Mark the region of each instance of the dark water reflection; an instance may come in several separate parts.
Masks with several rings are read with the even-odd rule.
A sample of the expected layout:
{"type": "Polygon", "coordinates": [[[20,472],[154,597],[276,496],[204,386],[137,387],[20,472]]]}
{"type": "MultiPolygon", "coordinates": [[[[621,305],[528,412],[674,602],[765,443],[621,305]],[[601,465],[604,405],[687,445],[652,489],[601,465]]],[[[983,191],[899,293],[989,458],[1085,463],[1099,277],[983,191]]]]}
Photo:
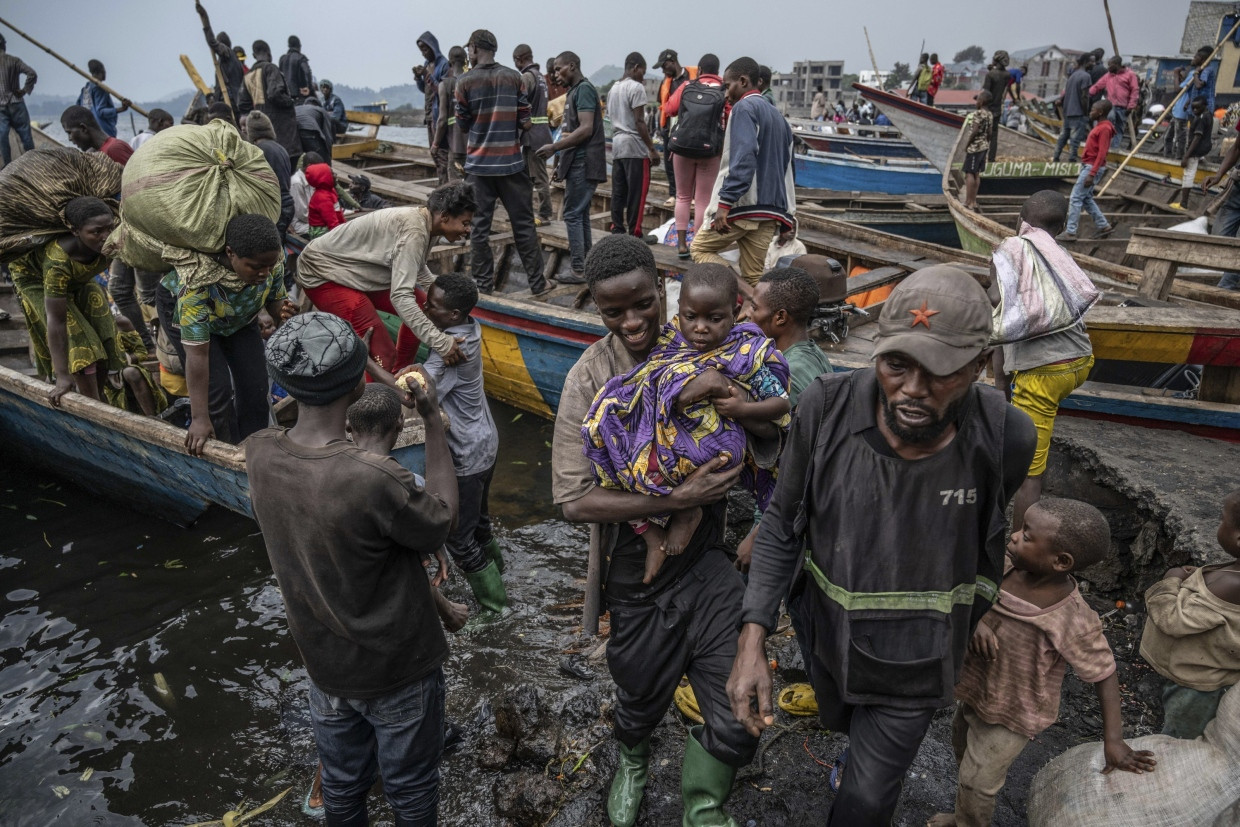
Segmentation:
{"type": "MultiPolygon", "coordinates": [[[[175,528],[103,501],[49,475],[17,465],[0,452],[0,824],[187,824],[219,818],[245,798],[254,807],[292,785],[295,790],[259,824],[311,824],[299,809],[314,759],[305,703],[306,676],[284,620],[283,606],[255,523],[224,512],[210,513],[191,529],[175,528]]],[[[501,429],[501,454],[490,503],[511,563],[505,578],[518,610],[511,620],[472,639],[452,636],[448,697],[449,716],[468,723],[485,700],[514,682],[534,681],[555,692],[569,684],[555,669],[564,638],[574,623],[573,611],[551,608],[579,598],[586,533],[557,521],[549,496],[549,423],[496,403],[494,410],[501,429]]],[[[491,777],[477,770],[469,744],[446,761],[440,820],[446,824],[489,824],[491,777]]],[[[447,593],[463,601],[469,589],[455,573],[447,593]]],[[[375,798],[372,814],[386,813],[375,798]]]]}

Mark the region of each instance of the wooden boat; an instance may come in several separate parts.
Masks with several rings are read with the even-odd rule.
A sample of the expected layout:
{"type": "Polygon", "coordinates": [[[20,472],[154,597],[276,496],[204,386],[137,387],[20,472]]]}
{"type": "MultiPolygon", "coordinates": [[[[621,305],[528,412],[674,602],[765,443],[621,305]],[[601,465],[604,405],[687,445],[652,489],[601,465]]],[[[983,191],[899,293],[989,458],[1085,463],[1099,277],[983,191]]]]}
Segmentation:
{"type": "Polygon", "coordinates": [[[365,127],[361,132],[350,132],[337,136],[332,148],[332,160],[348,158],[359,152],[375,150],[379,148],[378,129],[389,122],[389,117],[386,111],[386,101],[380,109],[346,110],[346,119],[348,123],[365,127]]]}
{"type": "MultiPolygon", "coordinates": [[[[1019,209],[976,212],[965,210],[961,201],[965,137],[959,116],[858,84],[859,93],[878,104],[930,161],[943,170],[942,190],[953,213],[963,249],[986,253],[1016,230],[1019,209]]],[[[1144,227],[1165,229],[1185,221],[1186,213],[1169,207],[1178,197],[1179,187],[1125,169],[1111,180],[1106,194],[1096,200],[1116,230],[1107,238],[1093,238],[1088,219],[1082,223],[1077,241],[1066,244],[1076,260],[1100,285],[1140,284],[1142,260],[1128,254],[1128,240],[1134,228],[1144,227]]],[[[1079,171],[1079,165],[1045,160],[1049,149],[1040,139],[1000,127],[997,162],[988,164],[982,175],[981,194],[1026,195],[1042,189],[1056,189],[1068,195],[1079,171]]],[[[1206,285],[1178,283],[1173,287],[1173,295],[1240,309],[1240,294],[1206,285]]]]}
{"type": "MultiPolygon", "coordinates": [[[[58,410],[47,401],[49,385],[12,368],[0,366],[0,437],[6,450],[28,464],[46,469],[100,495],[182,525],[190,524],[214,504],[245,516],[252,516],[243,448],[210,439],[201,458],[190,456],[184,449],[185,431],[157,419],[136,415],[74,393],[66,394],[58,410]]],[[[404,466],[419,474],[424,470],[423,430],[419,419],[408,423],[393,454],[404,466]]]]}
{"type": "MultiPolygon", "coordinates": [[[[812,227],[815,215],[823,215],[912,239],[954,246],[959,246],[957,232],[936,179],[933,192],[893,195],[855,190],[824,189],[798,186],[797,191],[799,217],[812,227]]],[[[377,174],[391,181],[406,182],[421,186],[433,186],[437,180],[434,164],[427,148],[381,140],[378,150],[351,150],[353,154],[346,159],[350,169],[377,174]]],[[[647,205],[649,229],[657,226],[672,217],[673,209],[663,204],[668,196],[667,180],[652,172],[647,205]]],[[[597,213],[610,209],[610,190],[606,184],[598,188],[592,210],[597,213]]],[[[552,183],[552,196],[557,212],[562,199],[562,184],[552,183]]]]}
{"type": "MultiPolygon", "coordinates": [[[[584,290],[560,287],[548,301],[532,299],[516,276],[491,296],[481,296],[475,314],[483,327],[483,360],[488,394],[545,418],[554,416],[566,374],[586,347],[606,332],[596,313],[581,306],[584,290]]],[[[1108,302],[1092,309],[1087,319],[1098,362],[1143,365],[1206,364],[1209,370],[1230,371],[1240,367],[1240,312],[1192,304],[1186,306],[1118,307],[1114,305],[1136,292],[1125,284],[1108,294],[1108,302]]],[[[798,235],[811,251],[836,258],[850,275],[848,300],[873,314],[856,321],[844,343],[823,345],[836,369],[851,369],[868,365],[878,308],[892,288],[910,272],[935,263],[953,263],[983,277],[989,270],[988,256],[905,239],[819,216],[813,229],[805,228],[798,235]]],[[[1157,427],[1172,427],[1220,438],[1240,439],[1240,406],[1176,398],[1130,386],[1088,383],[1064,402],[1063,410],[1157,427]]],[[[372,175],[372,187],[386,198],[417,204],[430,192],[430,186],[385,180],[381,175],[372,175]]],[[[432,251],[436,270],[461,269],[463,247],[446,245],[432,251]]],[[[672,247],[654,246],[655,264],[664,279],[684,267],[672,247]]],[[[566,244],[561,226],[553,225],[539,230],[541,242],[552,252],[566,244]]],[[[511,240],[498,223],[494,240],[497,263],[511,253],[511,240]]]]}
{"type": "MultiPolygon", "coordinates": [[[[1180,163],[1171,159],[1148,153],[1137,153],[1128,160],[1126,168],[1145,173],[1178,185],[1182,181],[1183,169],[1180,163]]],[[[1029,125],[1034,135],[1053,146],[1058,140],[1059,130],[1030,117],[1029,125]]],[[[1194,183],[1200,185],[1207,178],[1217,172],[1218,166],[1212,163],[1201,163],[1194,178],[1194,183]]],[[[1127,152],[1111,149],[1108,153],[1108,164],[1114,169],[1127,158],[1127,152]]]]}
{"type": "Polygon", "coordinates": [[[791,118],[787,121],[793,130],[794,138],[802,142],[811,150],[852,156],[921,159],[921,153],[892,127],[852,124],[837,124],[833,122],[791,118]]]}
{"type": "Polygon", "coordinates": [[[856,190],[861,192],[895,194],[934,193],[940,190],[938,170],[925,160],[893,158],[866,158],[840,154],[811,151],[794,156],[794,170],[797,187],[842,190],[856,190]]]}
{"type": "MultiPolygon", "coordinates": [[[[53,148],[63,146],[60,142],[46,133],[36,124],[31,122],[31,130],[34,148],[53,148]]],[[[11,155],[14,159],[20,156],[24,151],[16,130],[12,129],[9,136],[9,140],[11,155]]],[[[0,162],[1,169],[4,163],[0,162]]]]}

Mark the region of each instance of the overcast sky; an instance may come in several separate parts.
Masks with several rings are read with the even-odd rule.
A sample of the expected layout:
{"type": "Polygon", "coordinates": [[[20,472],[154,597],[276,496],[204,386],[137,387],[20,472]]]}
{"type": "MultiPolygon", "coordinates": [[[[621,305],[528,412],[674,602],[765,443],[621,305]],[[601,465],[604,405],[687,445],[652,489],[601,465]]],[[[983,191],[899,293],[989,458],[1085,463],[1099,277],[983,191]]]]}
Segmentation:
{"type": "MultiPolygon", "coordinates": [[[[726,0],[629,4],[598,0],[507,2],[356,0],[346,3],[280,0],[206,0],[214,26],[247,48],[257,38],[268,40],[278,59],[290,33],[299,35],[316,76],[344,84],[376,88],[410,82],[413,62],[422,62],[414,43],[425,29],[436,33],[443,47],[464,42],[474,28],[487,28],[498,36],[500,61],[508,62],[515,44],[528,41],[539,61],[567,49],[579,53],[587,75],[605,64],[621,65],[626,54],[637,49],[651,62],[663,48],[675,48],[687,64],[709,50],[725,63],[744,54],[784,71],[797,59],[844,59],[846,73],[871,68],[862,26],[867,26],[879,67],[888,70],[895,61],[915,61],[922,41],[946,61],[969,44],[1013,51],[1054,43],[1067,48],[1111,47],[1102,0],[1039,0],[1029,3],[958,0],[918,3],[907,0],[789,0],[761,3],[726,0]]],[[[186,52],[206,78],[212,69],[192,0],[18,0],[0,3],[0,15],[84,69],[89,58],[100,58],[107,66],[109,84],[134,100],[155,100],[190,87],[177,56],[186,52]]],[[[1119,47],[1124,54],[1177,54],[1189,0],[1111,0],[1119,47]]],[[[37,69],[39,93],[74,95],[85,81],[2,25],[9,50],[37,69]]]]}

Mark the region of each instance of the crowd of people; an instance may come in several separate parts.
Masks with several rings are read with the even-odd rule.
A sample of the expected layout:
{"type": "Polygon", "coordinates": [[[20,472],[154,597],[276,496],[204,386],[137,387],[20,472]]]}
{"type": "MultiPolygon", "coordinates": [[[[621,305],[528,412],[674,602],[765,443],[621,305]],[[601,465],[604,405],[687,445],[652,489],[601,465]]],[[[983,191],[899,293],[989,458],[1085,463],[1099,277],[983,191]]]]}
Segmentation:
{"type": "MultiPolygon", "coordinates": [[[[909,768],[936,711],[955,704],[956,807],[930,824],[989,825],[1008,768],[1027,743],[1056,721],[1066,665],[1098,691],[1103,733],[1099,769],[1156,773],[1156,757],[1124,742],[1115,658],[1073,575],[1112,554],[1108,521],[1089,503],[1041,496],[1058,403],[1084,382],[1094,361],[1083,315],[1097,292],[1057,240],[1073,237],[1081,209],[1109,230],[1088,192],[1105,164],[1126,69],[1071,90],[1100,92],[1072,199],[1047,190],[1025,200],[1017,232],[995,251],[988,281],[947,264],[919,269],[895,287],[878,316],[872,368],[835,373],[809,329],[832,275],[831,261],[809,254],[769,268],[767,249],[796,229],[791,130],[767,94],[771,73],[750,57],[682,66],[675,50],[662,51],[656,123],[646,123],[645,57],[631,52],[607,100],[614,136],[612,233],[593,244],[589,213],[594,188],[606,179],[601,98],[572,51],[558,53],[545,76],[525,43],[501,66],[495,34],[481,28],[445,56],[432,32],[418,38],[427,132],[442,183],[422,206],[386,207],[364,176],[338,181],[330,166],[331,135],[344,109],[328,81],[316,83],[295,35],[277,66],[265,41],[254,41],[248,70],[199,5],[206,39],[221,63],[217,129],[242,129],[281,182],[280,216],[234,215],[218,253],[173,257],[166,272],[137,271],[103,254],[117,217],[104,199],[82,195],[65,205],[66,232],[9,264],[53,405],[71,391],[152,416],[177,395],[188,397],[187,451],[200,455],[211,437],[244,444],[254,510],[310,682],[309,706],[321,768],[304,806],[339,825],[367,824],[366,795],[379,774],[398,823],[435,824],[444,738],[446,631],[477,631],[506,617],[505,559],[487,507],[500,440],[484,394],[482,330],[473,308],[495,285],[490,243],[495,205],[502,202],[535,297],[553,290],[535,228],[550,220],[546,159],[564,183],[571,281],[582,283],[607,334],[586,348],[565,378],[551,443],[552,497],[568,522],[600,524],[618,763],[605,806],[612,825],[634,825],[643,803],[655,730],[675,698],[691,697],[700,722],[689,730],[680,774],[685,825],[735,825],[726,807],[738,770],[751,762],[776,713],[765,640],[789,614],[809,677],[798,706],[850,740],[831,768],[829,825],[890,824],[909,768]],[[640,225],[651,165],[663,161],[675,183],[677,249],[687,263],[675,319],[663,325],[664,289],[640,225]],[[1012,310],[1038,267],[1084,296],[1065,322],[1012,310]],[[410,407],[425,424],[425,474],[418,478],[390,457],[410,407]],[[736,549],[724,540],[727,493],[739,482],[756,500],[755,528],[736,549]],[[434,274],[428,265],[432,244],[470,239],[472,272],[434,274]],[[480,609],[472,615],[439,592],[451,565],[461,570],[480,609]],[[183,380],[170,388],[141,366],[152,347],[173,354],[183,380]],[[294,427],[269,427],[272,386],[298,403],[294,427]],[[549,130],[548,106],[560,88],[565,99],[559,138],[549,130]],[[308,239],[292,269],[285,246],[302,228],[308,239]],[[719,254],[736,245],[737,269],[719,254]],[[361,212],[343,219],[344,197],[361,212]],[[395,341],[380,313],[396,317],[395,341]]],[[[1240,582],[1234,565],[1173,568],[1151,590],[1141,653],[1165,680],[1165,734],[1198,737],[1239,675],[1240,582]]],[[[73,145],[124,164],[158,144],[173,117],[158,109],[130,146],[108,132],[111,96],[91,88],[60,119],[73,145]]],[[[995,141],[995,111],[1014,82],[999,51],[969,127],[970,204],[995,141]]],[[[18,74],[34,71],[0,53],[0,102],[20,134],[18,74]]],[[[1228,556],[1240,559],[1240,491],[1226,498],[1217,542],[1228,556]]],[[[909,92],[932,102],[943,74],[934,54],[925,55],[909,92]]],[[[1185,126],[1186,153],[1199,149],[1202,131],[1185,126]]]]}

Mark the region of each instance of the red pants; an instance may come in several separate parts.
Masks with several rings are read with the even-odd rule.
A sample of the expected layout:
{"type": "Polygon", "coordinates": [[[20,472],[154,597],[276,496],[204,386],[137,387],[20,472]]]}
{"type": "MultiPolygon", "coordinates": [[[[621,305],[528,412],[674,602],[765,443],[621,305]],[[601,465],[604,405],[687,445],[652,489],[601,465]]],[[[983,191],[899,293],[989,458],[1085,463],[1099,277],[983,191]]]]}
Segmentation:
{"type": "MultiPolygon", "coordinates": [[[[307,294],[317,309],[340,317],[350,323],[357,335],[362,336],[369,330],[373,330],[369,343],[369,354],[381,367],[393,373],[413,363],[420,343],[407,325],[401,324],[395,346],[376,310],[397,314],[387,290],[365,292],[329,282],[320,286],[306,289],[307,294]]],[[[425,302],[425,296],[420,289],[417,294],[419,306],[425,302]]]]}

